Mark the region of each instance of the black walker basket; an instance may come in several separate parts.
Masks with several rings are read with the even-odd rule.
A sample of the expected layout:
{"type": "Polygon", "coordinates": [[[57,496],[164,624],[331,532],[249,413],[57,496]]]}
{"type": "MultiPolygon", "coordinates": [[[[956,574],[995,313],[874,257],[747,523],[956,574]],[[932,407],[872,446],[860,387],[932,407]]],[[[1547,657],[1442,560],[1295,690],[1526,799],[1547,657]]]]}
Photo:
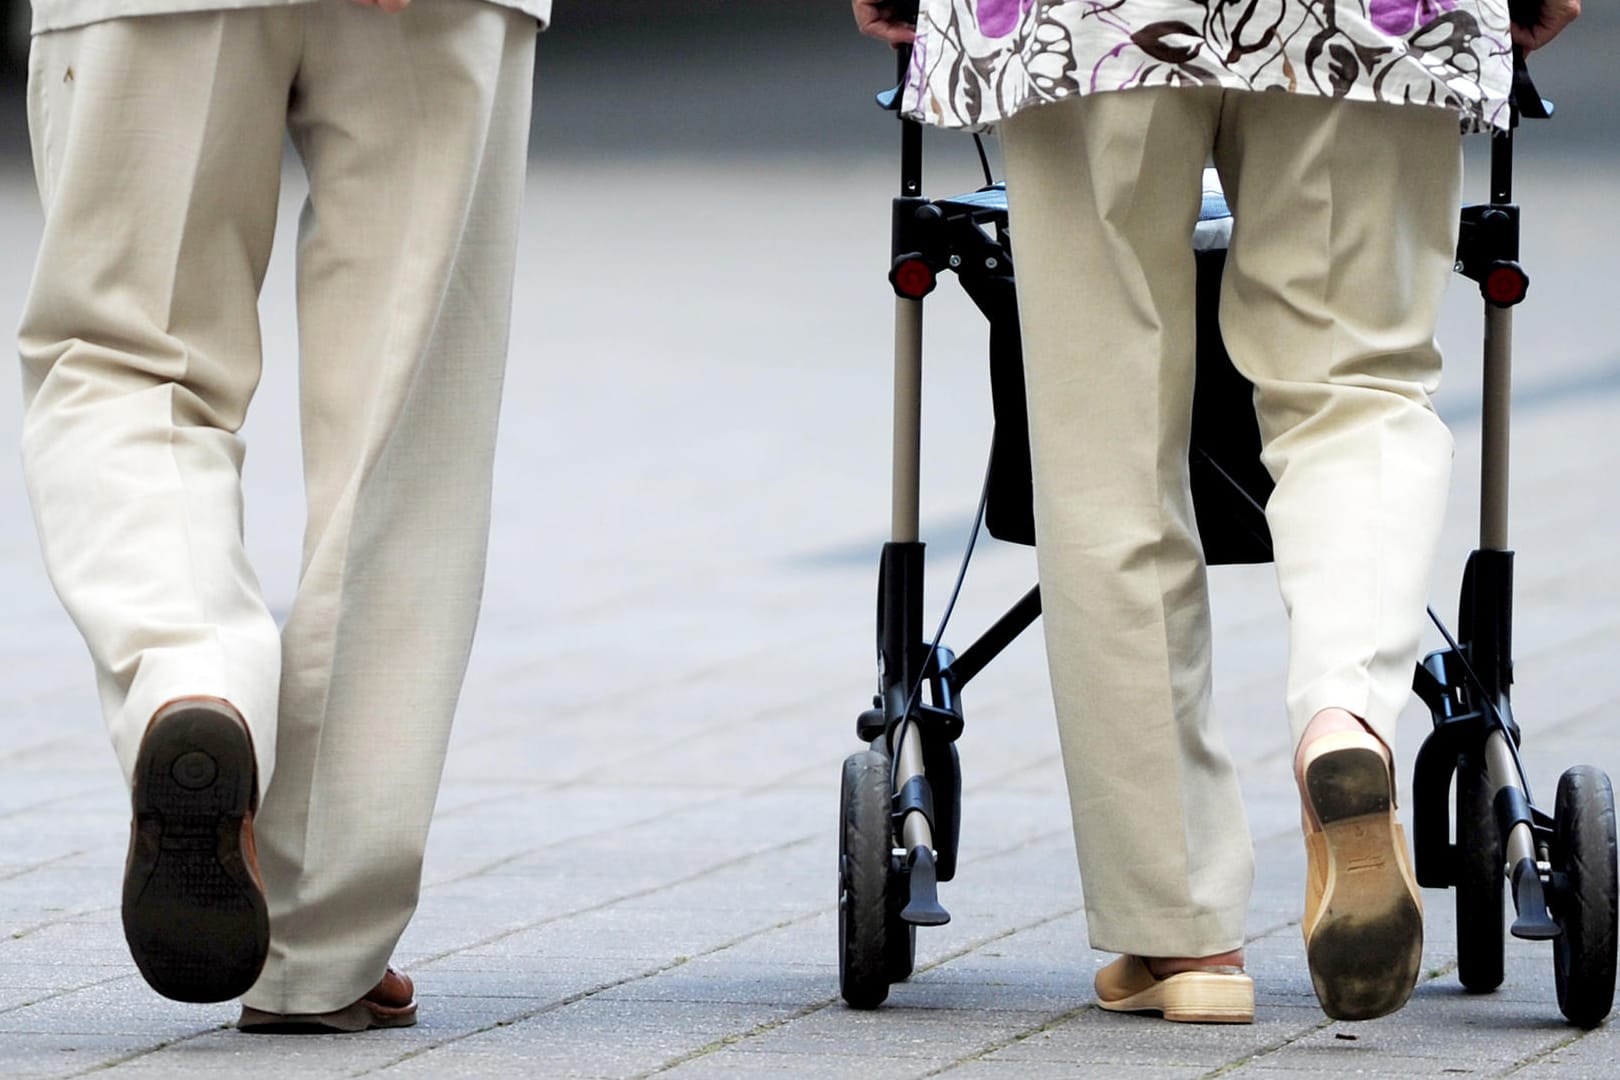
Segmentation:
{"type": "MultiPolygon", "coordinates": [[[[874,1008],[915,969],[915,927],[948,922],[937,888],[956,874],[961,823],[961,771],[955,742],[963,730],[961,689],[1040,615],[1039,588],[1032,588],[960,655],[928,639],[922,616],[924,547],[915,533],[921,302],[948,269],[990,324],[989,376],[995,424],[983,524],[998,540],[1034,544],[1028,435],[1011,245],[1000,187],[933,201],[921,195],[921,126],[902,117],[901,194],[893,202],[891,283],[897,296],[895,526],[881,554],[878,596],[879,692],[857,722],[857,736],[870,747],[846,758],[842,775],[839,868],[840,993],[855,1008],[874,1008]]],[[[1614,803],[1609,778],[1593,766],[1575,766],[1562,774],[1551,814],[1533,804],[1519,753],[1521,733],[1510,708],[1512,555],[1506,544],[1506,458],[1512,308],[1524,298],[1529,279],[1517,261],[1519,209],[1512,201],[1512,129],[1493,135],[1491,202],[1462,208],[1457,271],[1479,283],[1486,310],[1482,542],[1466,563],[1456,636],[1435,619],[1449,645],[1417,665],[1413,688],[1431,710],[1434,725],[1413,766],[1413,846],[1416,877],[1422,887],[1456,889],[1458,978],[1470,992],[1493,991],[1504,979],[1504,892],[1514,899],[1513,936],[1552,942],[1559,1009],[1572,1024],[1590,1028],[1604,1021],[1612,1008],[1616,968],[1617,881],[1614,803]]],[[[1197,370],[1189,467],[1198,526],[1208,564],[1269,562],[1271,549],[1263,508],[1273,484],[1262,463],[1251,386],[1226,356],[1216,317],[1224,248],[1197,252],[1197,370]]],[[[1551,115],[1517,61],[1514,117],[1551,115]]],[[[885,108],[898,109],[898,89],[879,96],[885,108]]],[[[901,49],[902,84],[910,50],[901,49]]]]}

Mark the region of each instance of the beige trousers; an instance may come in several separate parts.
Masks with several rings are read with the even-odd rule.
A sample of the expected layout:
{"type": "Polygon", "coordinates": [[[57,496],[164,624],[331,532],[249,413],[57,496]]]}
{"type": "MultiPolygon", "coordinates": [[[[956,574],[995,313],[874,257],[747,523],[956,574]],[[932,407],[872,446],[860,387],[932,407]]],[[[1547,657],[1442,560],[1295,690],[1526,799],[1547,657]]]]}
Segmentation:
{"type": "Polygon", "coordinates": [[[495,429],[506,349],[517,222],[524,180],[536,24],[531,17],[473,0],[418,0],[400,17],[337,0],[296,6],[116,20],[36,37],[30,61],[29,115],[46,228],[19,337],[27,401],[22,456],[48,571],[91,651],[115,751],[128,776],[149,716],[176,695],[219,695],[239,707],[255,738],[263,796],[256,832],[273,922],[270,960],[247,1002],[271,1012],[321,1012],[351,1003],[377,982],[417,902],[423,849],[482,590],[495,429]],[[287,132],[311,180],[297,247],[302,433],[308,510],[301,577],[292,610],[279,634],[243,551],[239,428],[261,372],[256,300],[270,253],[287,132]]]}
{"type": "Polygon", "coordinates": [[[1433,331],[1453,260],[1461,183],[1458,121],[1443,110],[1337,102],[1300,95],[1153,88],[1100,94],[1023,112],[1003,126],[1031,418],[1039,562],[1047,645],[1092,942],[1100,950],[1166,956],[1215,954],[1241,945],[1254,861],[1234,764],[1210,721],[1210,610],[1187,473],[1195,336],[1194,267],[1188,243],[1200,205],[1200,171],[1212,154],[1236,215],[1221,297],[1221,330],[1236,366],[1254,382],[1266,464],[1277,485],[1268,508],[1278,578],[1291,623],[1286,705],[1295,742],[1316,711],[1337,706],[1363,717],[1386,741],[1408,695],[1449,478],[1452,441],[1428,401],[1441,369],[1433,331]]]}

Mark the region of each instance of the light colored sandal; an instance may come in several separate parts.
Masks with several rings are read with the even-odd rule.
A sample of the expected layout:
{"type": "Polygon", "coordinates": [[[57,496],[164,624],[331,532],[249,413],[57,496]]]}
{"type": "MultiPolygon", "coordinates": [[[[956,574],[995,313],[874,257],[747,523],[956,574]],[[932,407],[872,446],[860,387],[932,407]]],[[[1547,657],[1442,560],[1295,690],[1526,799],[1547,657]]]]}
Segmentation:
{"type": "Polygon", "coordinates": [[[1168,1021],[1203,1023],[1252,1023],[1254,1018],[1254,990],[1252,978],[1237,967],[1213,967],[1171,974],[1161,978],[1154,975],[1143,958],[1124,954],[1098,971],[1094,981],[1099,1007],[1109,1011],[1158,1013],[1168,1021]]]}
{"type": "Polygon", "coordinates": [[[1365,1020],[1392,1013],[1404,1005],[1415,987],[1422,961],[1422,901],[1411,870],[1404,831],[1396,819],[1392,767],[1383,743],[1366,731],[1333,732],[1313,740],[1302,756],[1306,812],[1307,888],[1303,930],[1312,982],[1325,1014],[1337,1020],[1365,1020]]]}

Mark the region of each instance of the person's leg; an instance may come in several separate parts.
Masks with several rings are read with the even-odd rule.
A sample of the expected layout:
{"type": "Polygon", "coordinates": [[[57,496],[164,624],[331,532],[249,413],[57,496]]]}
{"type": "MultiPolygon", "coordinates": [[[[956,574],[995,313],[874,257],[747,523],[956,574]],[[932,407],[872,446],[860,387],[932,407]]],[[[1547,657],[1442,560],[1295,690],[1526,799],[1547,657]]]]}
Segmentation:
{"type": "Polygon", "coordinates": [[[1222,333],[1235,364],[1255,383],[1266,465],[1278,483],[1268,506],[1279,582],[1290,619],[1288,709],[1303,800],[1311,867],[1305,928],[1313,979],[1325,1010],[1345,1020],[1385,1014],[1405,1003],[1422,956],[1420,902],[1394,812],[1389,753],[1397,714],[1408,697],[1420,643],[1427,584],[1447,497],[1452,443],[1428,399],[1441,370],[1433,333],[1454,257],[1460,187],[1459,127],[1455,116],[1443,110],[1337,102],[1283,95],[1235,95],[1228,101],[1215,154],[1236,216],[1222,296],[1222,333]]]}
{"type": "Polygon", "coordinates": [[[1266,466],[1277,483],[1268,505],[1279,583],[1291,619],[1287,710],[1295,744],[1323,710],[1345,710],[1390,745],[1397,715],[1410,696],[1413,666],[1419,649],[1428,579],[1448,492],[1453,442],[1429,401],[1442,365],[1433,334],[1454,259],[1460,192],[1460,136],[1455,116],[1443,110],[1330,101],[1305,96],[1252,94],[1229,97],[1216,157],[1234,213],[1234,230],[1223,283],[1221,329],[1233,361],[1255,384],[1266,466]]]}
{"type": "Polygon", "coordinates": [[[1190,499],[1187,458],[1194,373],[1195,271],[1190,242],[1200,203],[1200,177],[1221,97],[1217,91],[1135,90],[1102,94],[1023,112],[1003,125],[1031,425],[1039,563],[1045,630],[1092,945],[1100,949],[1149,957],[1237,959],[1252,879],[1252,851],[1236,772],[1209,719],[1209,618],[1204,566],[1190,499]]]}
{"type": "Polygon", "coordinates": [[[117,757],[131,779],[141,738],[156,709],[178,695],[210,695],[231,701],[246,719],[260,755],[260,781],[268,781],[274,754],[280,643],[242,544],[240,427],[260,372],[257,296],[270,251],[279,185],[287,83],[295,60],[263,19],[208,14],[115,20],[35,37],[30,55],[30,125],[46,223],[19,334],[25,396],[21,457],[48,573],[90,649],[117,757]]]}
{"type": "Polygon", "coordinates": [[[309,5],[306,53],[293,99],[291,127],[312,186],[301,224],[298,258],[304,452],[309,513],[300,586],[286,625],[277,771],[259,818],[260,855],[270,898],[273,946],[263,976],[244,1000],[249,1009],[276,1014],[318,1014],[347,1007],[378,983],[417,900],[426,837],[480,600],[488,527],[492,459],[507,340],[518,215],[524,184],[536,23],[514,11],[464,0],[418,0],[397,17],[351,3],[309,5]]]}
{"type": "Polygon", "coordinates": [[[140,971],[157,991],[185,1001],[221,1000],[244,991],[260,970],[266,946],[265,902],[252,857],[252,810],[274,757],[279,654],[277,631],[243,551],[239,429],[259,374],[257,295],[270,251],[278,190],[286,92],[295,61],[282,16],[256,11],[114,20],[36,37],[30,58],[30,126],[46,225],[19,336],[25,392],[22,457],[48,572],[89,646],[115,751],[132,789],[133,826],[121,908],[126,938],[140,971]]]}

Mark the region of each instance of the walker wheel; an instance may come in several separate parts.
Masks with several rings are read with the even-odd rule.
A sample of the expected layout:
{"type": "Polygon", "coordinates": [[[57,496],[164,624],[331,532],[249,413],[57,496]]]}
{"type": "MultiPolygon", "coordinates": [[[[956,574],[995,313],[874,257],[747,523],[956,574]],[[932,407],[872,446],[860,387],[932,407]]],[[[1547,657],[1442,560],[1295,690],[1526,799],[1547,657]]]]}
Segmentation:
{"type": "Polygon", "coordinates": [[[1553,941],[1555,978],[1560,1011],[1573,1025],[1589,1029],[1602,1023],[1612,1009],[1616,979],[1617,903],[1616,830],[1614,796],[1607,774],[1592,766],[1574,766],[1563,774],[1557,787],[1551,860],[1554,883],[1551,901],[1552,914],[1563,933],[1553,941]]]}
{"type": "Polygon", "coordinates": [[[884,754],[869,750],[853,754],[845,760],[842,774],[839,873],[839,970],[841,995],[853,1008],[877,1008],[888,996],[893,961],[887,938],[891,915],[888,895],[892,847],[890,760],[884,754]]]}
{"type": "Polygon", "coordinates": [[[1504,925],[1505,859],[1503,841],[1493,808],[1493,793],[1482,754],[1476,750],[1459,755],[1455,790],[1457,871],[1455,882],[1456,932],[1459,982],[1469,992],[1484,993],[1495,990],[1504,979],[1504,925]]]}

